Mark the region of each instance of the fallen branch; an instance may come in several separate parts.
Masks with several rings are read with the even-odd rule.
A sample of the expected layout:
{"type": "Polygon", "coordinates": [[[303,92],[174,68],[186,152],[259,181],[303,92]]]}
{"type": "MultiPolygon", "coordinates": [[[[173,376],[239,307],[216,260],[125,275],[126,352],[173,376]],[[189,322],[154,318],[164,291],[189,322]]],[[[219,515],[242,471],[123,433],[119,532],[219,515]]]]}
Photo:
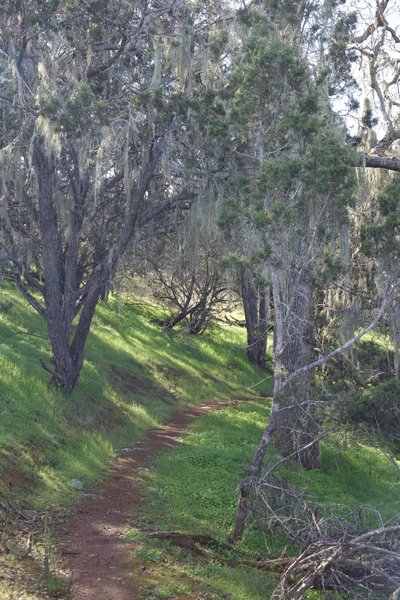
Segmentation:
{"type": "Polygon", "coordinates": [[[338,505],[326,506],[307,500],[303,493],[298,492],[279,479],[271,477],[273,468],[267,471],[268,477],[261,478],[255,487],[257,516],[260,523],[272,533],[278,528],[291,540],[302,548],[299,556],[293,559],[282,574],[281,579],[272,597],[275,600],[300,600],[312,588],[351,594],[356,590],[369,595],[374,592],[385,593],[385,597],[395,600],[400,600],[400,546],[400,515],[395,522],[384,525],[380,514],[367,507],[350,508],[338,505]],[[372,517],[380,526],[365,532],[365,523],[371,522],[372,517]]]}
{"type": "Polygon", "coordinates": [[[36,519],[32,517],[31,517],[26,514],[22,512],[9,500],[3,499],[5,500],[0,501],[0,508],[4,510],[6,512],[8,511],[12,513],[22,520],[28,522],[32,522],[36,519]]]}
{"type": "MultiPolygon", "coordinates": [[[[293,562],[293,557],[283,557],[263,560],[246,558],[247,559],[235,558],[227,558],[215,552],[203,548],[201,545],[217,547],[223,550],[238,553],[237,548],[229,544],[221,542],[210,536],[206,535],[195,535],[177,532],[153,532],[148,534],[148,538],[163,540],[192,551],[208,559],[234,567],[245,567],[266,570],[277,569],[281,570],[293,562]]],[[[250,555],[242,551],[248,558],[250,555]]]]}

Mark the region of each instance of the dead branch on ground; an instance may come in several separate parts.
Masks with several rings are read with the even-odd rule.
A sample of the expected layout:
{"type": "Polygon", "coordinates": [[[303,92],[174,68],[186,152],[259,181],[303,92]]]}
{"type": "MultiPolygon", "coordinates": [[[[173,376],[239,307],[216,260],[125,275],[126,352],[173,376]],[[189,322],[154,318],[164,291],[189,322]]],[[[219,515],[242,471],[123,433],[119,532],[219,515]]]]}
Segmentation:
{"type": "Polygon", "coordinates": [[[341,505],[323,505],[310,501],[274,474],[268,477],[260,479],[256,488],[256,517],[260,523],[272,533],[278,530],[283,531],[286,537],[300,547],[299,555],[290,562],[283,572],[279,583],[272,596],[273,600],[300,600],[309,589],[315,588],[327,591],[337,591],[342,594],[351,593],[360,593],[366,596],[373,592],[383,594],[388,598],[395,599],[400,585],[400,516],[386,524],[381,515],[370,507],[348,507],[341,505]]]}

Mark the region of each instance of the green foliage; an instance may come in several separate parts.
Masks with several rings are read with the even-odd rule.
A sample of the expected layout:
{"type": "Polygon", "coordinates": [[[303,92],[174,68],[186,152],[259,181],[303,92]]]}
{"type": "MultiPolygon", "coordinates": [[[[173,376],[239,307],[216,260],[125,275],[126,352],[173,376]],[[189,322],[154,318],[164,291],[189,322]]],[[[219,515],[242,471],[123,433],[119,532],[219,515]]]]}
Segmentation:
{"type": "Polygon", "coordinates": [[[273,222],[273,218],[270,210],[263,210],[261,209],[254,213],[252,220],[255,229],[263,229],[271,226],[273,222]]]}
{"type": "MultiPolygon", "coordinates": [[[[342,261],[339,257],[335,257],[328,253],[323,256],[323,260],[322,262],[316,278],[316,283],[321,286],[333,280],[334,281],[339,275],[343,274],[345,268],[342,261]]],[[[324,232],[321,234],[324,235],[324,232]]]]}
{"type": "Polygon", "coordinates": [[[389,182],[381,193],[377,196],[380,220],[370,225],[363,225],[361,229],[361,240],[363,252],[368,256],[383,256],[390,257],[391,260],[398,260],[400,252],[400,205],[399,201],[400,193],[400,177],[396,174],[389,182]]]}
{"type": "Polygon", "coordinates": [[[325,375],[324,388],[328,390],[330,398],[334,397],[336,400],[331,417],[334,422],[347,431],[349,435],[372,444],[381,445],[397,456],[399,451],[400,429],[398,422],[398,415],[400,411],[400,384],[398,379],[393,376],[393,349],[387,335],[379,332],[362,340],[351,350],[351,354],[334,364],[328,365],[325,375]]]}
{"type": "Polygon", "coordinates": [[[371,374],[378,373],[374,381],[380,381],[383,379],[392,378],[392,374],[391,365],[393,365],[393,351],[387,336],[379,332],[375,332],[371,338],[366,337],[353,349],[352,360],[360,371],[364,372],[367,378],[371,374]]]}
{"type": "Polygon", "coordinates": [[[361,122],[362,122],[362,125],[368,129],[370,129],[375,126],[377,125],[379,120],[373,116],[372,108],[369,105],[364,111],[361,122]]]}
{"type": "MultiPolygon", "coordinates": [[[[84,2],[69,0],[62,5],[49,3],[48,22],[25,21],[25,14],[44,2],[29,0],[26,4],[14,2],[10,18],[0,17],[2,29],[0,71],[4,72],[4,84],[1,99],[0,148],[6,149],[1,154],[5,214],[1,224],[2,243],[7,248],[19,286],[30,300],[30,274],[34,263],[37,299],[31,303],[47,321],[51,334],[55,380],[66,391],[70,391],[78,378],[87,334],[95,305],[115,273],[121,256],[139,234],[136,224],[146,227],[151,220],[169,219],[174,204],[181,215],[181,190],[185,194],[198,187],[194,181],[208,159],[193,142],[198,135],[196,114],[188,108],[196,105],[196,97],[190,98],[197,74],[189,73],[199,57],[207,34],[199,24],[195,44],[185,45],[198,21],[194,14],[199,8],[196,3],[164,5],[153,11],[146,2],[133,3],[127,0],[84,2]],[[69,336],[75,311],[85,316],[76,322],[73,337],[69,336]],[[47,265],[56,254],[53,273],[49,282],[47,265]],[[171,125],[175,115],[183,116],[186,109],[186,120],[178,119],[171,125]],[[32,230],[33,242],[23,233],[32,230]],[[40,301],[47,309],[42,311],[40,301]]],[[[216,137],[226,138],[222,117],[214,126],[216,137]]],[[[213,114],[223,116],[223,105],[219,99],[213,103],[213,114]]],[[[212,7],[209,3],[206,21],[212,20],[212,7]]]]}
{"type": "Polygon", "coordinates": [[[342,411],[353,394],[358,390],[368,389],[384,381],[393,379],[393,365],[394,359],[393,350],[387,336],[376,332],[372,337],[365,336],[349,353],[326,365],[325,370],[324,385],[328,386],[329,393],[337,398],[342,411]]]}
{"type": "Polygon", "coordinates": [[[213,56],[214,60],[218,60],[224,50],[225,50],[229,40],[229,34],[227,30],[217,30],[214,34],[211,40],[210,46],[210,50],[213,56]]]}
{"type": "MultiPolygon", "coordinates": [[[[357,54],[349,44],[349,40],[357,24],[357,12],[337,11],[336,20],[329,46],[328,57],[332,72],[330,79],[329,94],[334,95],[346,90],[349,94],[350,89],[357,87],[352,72],[352,65],[357,58],[357,54]]],[[[341,3],[335,2],[336,6],[331,6],[334,8],[341,3]]]]}
{"type": "Polygon", "coordinates": [[[293,131],[293,134],[300,138],[310,138],[313,134],[317,134],[321,128],[322,122],[319,114],[320,106],[320,98],[318,97],[317,90],[313,90],[310,92],[306,92],[298,98],[297,103],[289,108],[281,121],[280,128],[283,134],[288,131],[293,131]]]}
{"type": "MultiPolygon", "coordinates": [[[[267,270],[272,260],[277,264],[291,264],[296,270],[306,261],[309,265],[307,271],[312,275],[320,271],[319,261],[324,245],[333,237],[338,225],[348,222],[348,207],[354,204],[355,175],[354,170],[354,155],[337,132],[341,125],[327,109],[326,98],[326,76],[316,75],[298,50],[302,19],[306,11],[312,22],[315,6],[311,3],[288,2],[259,2],[239,13],[243,43],[233,61],[228,85],[224,93],[234,154],[231,149],[232,174],[228,179],[230,197],[237,199],[234,205],[231,200],[225,206],[219,222],[227,237],[253,265],[267,270]],[[306,247],[313,258],[312,262],[304,255],[306,247]]],[[[329,16],[335,7],[326,7],[329,16]]]]}
{"type": "Polygon", "coordinates": [[[249,264],[249,259],[244,256],[240,254],[233,252],[229,252],[223,259],[222,263],[224,267],[235,272],[239,272],[243,267],[249,264]]]}
{"type": "Polygon", "coordinates": [[[344,206],[351,205],[354,201],[353,192],[354,192],[356,180],[353,166],[353,155],[349,148],[345,146],[339,138],[331,132],[328,128],[321,126],[317,135],[313,136],[311,142],[308,146],[305,161],[305,171],[303,176],[303,180],[310,192],[322,195],[327,195],[332,196],[333,201],[336,206],[344,206]]]}
{"type": "Polygon", "coordinates": [[[240,213],[233,210],[224,210],[218,218],[217,222],[218,226],[222,229],[229,228],[239,223],[240,219],[240,213]]]}
{"type": "Polygon", "coordinates": [[[100,126],[110,124],[110,106],[107,99],[99,97],[98,82],[91,85],[86,83],[81,85],[71,96],[66,99],[58,97],[39,97],[39,106],[41,115],[51,121],[54,125],[56,131],[65,133],[77,138],[100,126]]]}
{"type": "Polygon", "coordinates": [[[398,379],[393,378],[381,382],[374,386],[359,390],[344,402],[342,413],[342,419],[354,427],[363,428],[363,427],[379,436],[398,443],[400,440],[400,427],[399,423],[400,407],[400,383],[398,379]]]}
{"type": "Polygon", "coordinates": [[[271,158],[264,161],[257,179],[258,189],[260,195],[272,192],[277,199],[281,196],[286,196],[293,188],[296,184],[297,180],[301,173],[302,167],[302,162],[300,158],[294,158],[284,156],[277,158],[271,158]]]}

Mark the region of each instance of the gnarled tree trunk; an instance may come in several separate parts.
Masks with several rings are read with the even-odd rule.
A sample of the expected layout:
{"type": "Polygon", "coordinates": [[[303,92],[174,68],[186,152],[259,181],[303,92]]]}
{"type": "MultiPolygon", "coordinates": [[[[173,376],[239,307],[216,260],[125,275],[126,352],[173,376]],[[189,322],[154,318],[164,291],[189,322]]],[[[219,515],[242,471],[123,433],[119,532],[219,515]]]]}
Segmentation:
{"type": "Polygon", "coordinates": [[[312,317],[312,287],[307,283],[297,284],[292,291],[292,301],[290,306],[282,301],[282,286],[278,270],[272,266],[271,274],[274,309],[274,388],[271,414],[260,441],[255,451],[253,458],[239,487],[239,494],[234,528],[230,536],[231,541],[237,541],[242,536],[249,511],[252,494],[261,472],[266,451],[272,439],[283,456],[297,458],[305,468],[318,468],[320,464],[320,454],[318,442],[311,443],[317,436],[311,401],[312,387],[312,373],[307,371],[302,377],[285,384],[285,380],[299,368],[312,363],[313,340],[312,317]],[[303,446],[308,446],[303,451],[299,451],[303,446]]]}

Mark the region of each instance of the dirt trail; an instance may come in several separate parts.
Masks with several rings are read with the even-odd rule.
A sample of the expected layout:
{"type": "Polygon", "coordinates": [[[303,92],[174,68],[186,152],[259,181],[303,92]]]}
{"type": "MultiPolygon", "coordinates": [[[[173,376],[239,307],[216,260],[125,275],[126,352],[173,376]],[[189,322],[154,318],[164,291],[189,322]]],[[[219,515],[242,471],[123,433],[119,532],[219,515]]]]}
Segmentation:
{"type": "Polygon", "coordinates": [[[140,591],[140,582],[134,582],[132,575],[134,559],[129,555],[134,545],[125,541],[122,535],[129,516],[141,504],[140,483],[135,479],[140,477],[140,470],[150,466],[156,454],[175,445],[189,423],[201,415],[237,402],[227,401],[190,408],[177,414],[165,425],[159,429],[151,431],[143,441],[116,461],[103,482],[99,485],[94,494],[80,503],[76,514],[73,519],[62,527],[59,534],[62,555],[72,579],[72,591],[74,600],[141,600],[143,596],[140,591]]]}

